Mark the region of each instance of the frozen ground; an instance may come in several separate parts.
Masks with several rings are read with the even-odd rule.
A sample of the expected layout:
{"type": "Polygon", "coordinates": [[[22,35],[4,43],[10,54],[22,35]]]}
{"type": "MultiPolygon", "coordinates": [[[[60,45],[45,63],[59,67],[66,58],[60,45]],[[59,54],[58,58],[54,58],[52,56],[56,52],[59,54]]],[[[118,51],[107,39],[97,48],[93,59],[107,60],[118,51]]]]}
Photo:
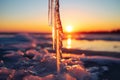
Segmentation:
{"type": "Polygon", "coordinates": [[[56,72],[56,58],[54,53],[50,53],[45,49],[41,49],[37,50],[33,49],[30,49],[24,52],[19,50],[20,51],[7,51],[2,55],[0,57],[0,80],[119,80],[120,78],[119,73],[120,75],[120,59],[112,58],[108,57],[92,56],[87,56],[83,55],[70,57],[65,57],[65,58],[61,60],[61,74],[57,75],[56,72]]]}
{"type": "Polygon", "coordinates": [[[6,36],[8,35],[2,35],[0,38],[0,80],[120,80],[120,75],[119,77],[120,71],[120,59],[118,58],[109,57],[101,56],[89,56],[84,53],[81,55],[73,55],[68,53],[64,53],[63,56],[65,58],[61,59],[61,73],[58,75],[56,72],[56,60],[55,53],[51,53],[47,51],[48,46],[51,46],[51,44],[49,36],[32,36],[32,37],[27,34],[18,34],[16,35],[12,35],[6,36]]]}

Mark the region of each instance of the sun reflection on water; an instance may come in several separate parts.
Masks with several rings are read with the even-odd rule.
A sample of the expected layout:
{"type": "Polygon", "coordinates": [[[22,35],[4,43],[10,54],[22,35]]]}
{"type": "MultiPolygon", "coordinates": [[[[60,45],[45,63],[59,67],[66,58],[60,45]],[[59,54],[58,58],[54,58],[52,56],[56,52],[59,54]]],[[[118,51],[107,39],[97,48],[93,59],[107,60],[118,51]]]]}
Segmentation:
{"type": "Polygon", "coordinates": [[[70,34],[69,36],[68,34],[67,38],[66,42],[67,40],[67,45],[66,46],[68,49],[72,47],[71,44],[72,46],[72,39],[70,34]]]}

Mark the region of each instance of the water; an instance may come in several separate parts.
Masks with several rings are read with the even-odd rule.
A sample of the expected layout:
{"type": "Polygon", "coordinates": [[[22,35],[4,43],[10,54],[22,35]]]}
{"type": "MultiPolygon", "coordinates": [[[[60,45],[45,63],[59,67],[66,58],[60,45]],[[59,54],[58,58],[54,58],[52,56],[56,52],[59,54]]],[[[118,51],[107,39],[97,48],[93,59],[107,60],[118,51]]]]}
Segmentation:
{"type": "Polygon", "coordinates": [[[76,49],[85,50],[100,51],[115,52],[120,52],[120,40],[119,35],[115,34],[117,35],[113,34],[83,34],[79,35],[67,35],[64,41],[63,42],[64,45],[62,46],[65,48],[71,49],[69,48],[76,49]]]}
{"type": "MultiPolygon", "coordinates": [[[[74,34],[70,35],[70,34],[64,37],[63,43],[63,47],[69,49],[71,48],[72,49],[89,50],[94,51],[99,51],[116,52],[120,52],[120,39],[119,34],[74,34]]],[[[22,49],[33,47],[35,47],[39,45],[44,45],[42,46],[50,48],[52,45],[52,43],[51,34],[27,34],[19,33],[17,34],[0,34],[0,48],[8,48],[6,47],[13,48],[11,47],[22,49]]]]}

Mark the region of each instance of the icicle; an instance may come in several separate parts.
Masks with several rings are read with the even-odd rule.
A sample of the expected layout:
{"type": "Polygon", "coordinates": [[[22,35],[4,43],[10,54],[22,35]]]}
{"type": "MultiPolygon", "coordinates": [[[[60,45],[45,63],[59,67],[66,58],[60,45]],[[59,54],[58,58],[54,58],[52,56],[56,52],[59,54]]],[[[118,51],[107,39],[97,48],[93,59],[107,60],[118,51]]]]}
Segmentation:
{"type": "Polygon", "coordinates": [[[52,5],[51,10],[52,22],[52,34],[53,46],[54,51],[56,48],[56,37],[57,39],[56,34],[56,24],[55,15],[56,11],[55,13],[54,8],[55,7],[54,3],[55,5],[54,0],[52,0],[51,7],[52,5]]]}
{"type": "Polygon", "coordinates": [[[52,28],[52,35],[53,45],[53,49],[55,49],[56,39],[56,37],[55,34],[56,36],[55,31],[56,31],[55,28],[55,23],[54,16],[55,18],[54,13],[55,15],[54,8],[54,0],[48,0],[48,22],[49,26],[53,27],[52,28]]]}
{"type": "Polygon", "coordinates": [[[48,0],[48,22],[49,26],[51,26],[52,28],[53,24],[53,8],[54,4],[53,6],[54,0],[48,0]]]}
{"type": "Polygon", "coordinates": [[[53,49],[56,49],[56,53],[57,63],[57,72],[60,73],[60,60],[62,57],[62,49],[61,51],[62,47],[62,37],[63,33],[62,26],[60,18],[59,5],[59,0],[49,0],[48,3],[49,1],[48,6],[48,10],[49,8],[48,13],[48,17],[49,25],[52,26],[52,31],[53,45],[53,49]]]}
{"type": "Polygon", "coordinates": [[[61,50],[62,48],[62,35],[63,33],[62,26],[60,18],[59,5],[59,0],[55,0],[55,14],[56,26],[57,30],[56,28],[57,32],[57,43],[56,47],[57,57],[57,72],[60,73],[60,60],[62,56],[61,50]]]}
{"type": "Polygon", "coordinates": [[[59,46],[59,52],[61,59],[62,57],[62,43],[63,31],[60,17],[59,6],[59,0],[56,0],[55,4],[56,6],[55,5],[56,18],[56,24],[58,32],[59,38],[56,38],[60,40],[58,40],[59,46]]]}
{"type": "Polygon", "coordinates": [[[48,0],[48,23],[50,27],[51,25],[51,20],[50,22],[51,16],[50,17],[51,12],[51,0],[48,0]]]}

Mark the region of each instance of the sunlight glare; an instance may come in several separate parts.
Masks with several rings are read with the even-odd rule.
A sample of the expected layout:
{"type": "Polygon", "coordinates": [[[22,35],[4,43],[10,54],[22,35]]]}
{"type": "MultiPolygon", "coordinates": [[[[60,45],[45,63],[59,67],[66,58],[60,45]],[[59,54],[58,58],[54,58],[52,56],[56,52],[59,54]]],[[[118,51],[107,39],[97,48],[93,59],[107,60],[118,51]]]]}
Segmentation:
{"type": "Polygon", "coordinates": [[[72,32],[73,29],[72,26],[67,26],[66,29],[67,32],[72,32]]]}

